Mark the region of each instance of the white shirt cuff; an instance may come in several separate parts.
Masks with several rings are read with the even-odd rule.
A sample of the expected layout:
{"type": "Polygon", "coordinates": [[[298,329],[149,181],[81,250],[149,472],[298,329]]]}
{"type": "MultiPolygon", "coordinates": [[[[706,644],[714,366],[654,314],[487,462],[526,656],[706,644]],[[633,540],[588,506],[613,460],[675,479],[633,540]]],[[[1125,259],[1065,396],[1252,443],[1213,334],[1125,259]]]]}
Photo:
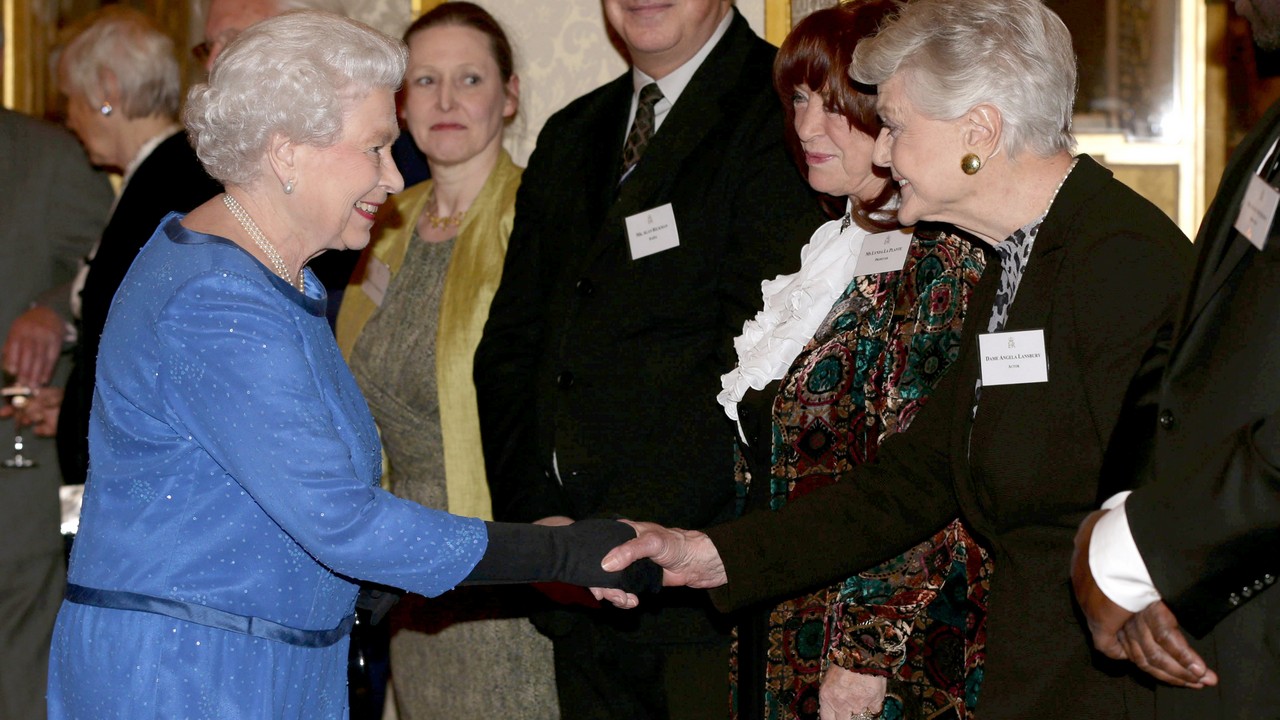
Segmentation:
{"type": "Polygon", "coordinates": [[[1124,504],[1130,492],[1124,491],[1113,496],[1103,503],[1103,508],[1108,510],[1094,526],[1090,542],[1089,565],[1095,581],[1101,591],[1113,602],[1131,612],[1138,612],[1162,598],[1155,587],[1130,530],[1124,504]]]}

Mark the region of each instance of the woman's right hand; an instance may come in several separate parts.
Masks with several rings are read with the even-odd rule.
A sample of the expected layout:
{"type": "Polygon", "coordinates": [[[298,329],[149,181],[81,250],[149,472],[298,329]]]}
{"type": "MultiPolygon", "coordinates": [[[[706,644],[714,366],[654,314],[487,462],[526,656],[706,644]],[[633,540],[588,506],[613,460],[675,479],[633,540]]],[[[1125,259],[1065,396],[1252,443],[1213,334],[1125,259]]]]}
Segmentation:
{"type": "Polygon", "coordinates": [[[848,720],[863,712],[871,712],[871,717],[878,716],[882,709],[886,693],[887,682],[885,678],[874,675],[853,672],[833,664],[824,673],[819,690],[820,720],[848,720]]]}
{"type": "MultiPolygon", "coordinates": [[[[583,606],[596,609],[600,608],[600,602],[587,588],[563,583],[535,583],[531,586],[556,603],[567,606],[583,606]]],[[[549,516],[533,521],[533,524],[555,527],[567,526],[573,524],[574,520],[566,516],[549,516]]]]}

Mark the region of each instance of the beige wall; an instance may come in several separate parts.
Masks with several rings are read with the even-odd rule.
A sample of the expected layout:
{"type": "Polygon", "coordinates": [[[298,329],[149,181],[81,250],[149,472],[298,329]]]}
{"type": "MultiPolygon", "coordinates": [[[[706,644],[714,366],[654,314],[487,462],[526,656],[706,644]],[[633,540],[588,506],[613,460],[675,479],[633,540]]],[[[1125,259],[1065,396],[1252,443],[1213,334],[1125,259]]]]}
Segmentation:
{"type": "MultiPolygon", "coordinates": [[[[626,70],[626,62],[610,44],[606,34],[600,0],[478,0],[507,30],[514,47],[521,84],[521,108],[517,119],[508,130],[506,145],[518,164],[524,165],[535,144],[537,134],[548,117],[573,99],[619,75],[626,70]]],[[[399,35],[407,24],[411,14],[412,0],[346,0],[349,6],[358,7],[352,15],[390,34],[399,35]]],[[[737,7],[757,33],[763,34],[764,0],[738,0],[737,7]]]]}

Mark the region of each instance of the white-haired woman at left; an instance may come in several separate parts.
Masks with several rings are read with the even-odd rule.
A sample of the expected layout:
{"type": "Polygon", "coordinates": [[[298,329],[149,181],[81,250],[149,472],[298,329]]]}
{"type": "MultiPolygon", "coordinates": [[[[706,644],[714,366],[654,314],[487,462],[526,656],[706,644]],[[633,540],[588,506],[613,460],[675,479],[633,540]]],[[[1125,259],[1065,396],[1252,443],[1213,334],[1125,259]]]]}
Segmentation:
{"type": "Polygon", "coordinates": [[[264,21],[243,32],[216,62],[208,82],[192,90],[184,118],[201,160],[227,191],[185,215],[165,217],[120,287],[103,337],[90,435],[91,472],[50,660],[49,716],[55,718],[346,718],[348,634],[361,579],[433,597],[463,583],[555,580],[602,587],[623,585],[624,577],[599,569],[605,550],[635,533],[616,520],[587,521],[563,528],[485,523],[399,499],[379,487],[381,449],[373,419],[325,320],[325,292],[305,263],[323,251],[365,246],[377,209],[403,184],[388,151],[397,134],[394,95],[406,68],[404,45],[356,22],[327,13],[299,12],[264,21]]]}
{"type": "Polygon", "coordinates": [[[51,300],[58,294],[67,300],[36,305],[13,322],[5,352],[7,361],[22,381],[39,387],[49,381],[64,341],[66,322],[74,320],[78,333],[64,395],[54,389],[37,397],[30,418],[43,426],[56,427],[59,462],[65,484],[83,484],[87,469],[87,438],[100,338],[113,297],[133,261],[162,218],[169,212],[187,212],[220,192],[222,187],[205,172],[176,120],[180,102],[179,68],[172,40],[149,18],[134,9],[111,5],[88,17],[60,54],[57,81],[67,103],[67,124],[83,145],[92,163],[123,175],[123,185],[103,233],[73,286],[44,294],[51,300]],[[56,309],[68,302],[73,318],[56,309]]]}

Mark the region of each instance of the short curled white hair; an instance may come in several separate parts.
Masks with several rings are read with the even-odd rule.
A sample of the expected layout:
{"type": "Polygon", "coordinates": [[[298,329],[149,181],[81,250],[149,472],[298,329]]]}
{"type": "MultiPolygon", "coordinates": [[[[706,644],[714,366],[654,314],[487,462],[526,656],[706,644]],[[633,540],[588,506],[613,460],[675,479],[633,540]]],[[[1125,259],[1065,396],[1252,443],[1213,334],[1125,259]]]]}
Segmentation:
{"type": "Polygon", "coordinates": [[[103,78],[114,77],[120,95],[115,107],[127,118],[134,119],[154,116],[175,117],[179,108],[180,94],[179,67],[174,51],[174,43],[150,18],[138,11],[123,6],[109,5],[89,16],[83,29],[76,34],[63,50],[60,62],[61,90],[69,96],[79,95],[95,106],[105,100],[103,78]]]}
{"type": "Polygon", "coordinates": [[[945,120],[958,118],[978,104],[989,103],[1000,109],[1004,119],[1003,148],[1012,157],[1025,150],[1043,157],[1075,148],[1071,125],[1077,78],[1076,60],[1069,31],[1059,17],[1039,0],[911,0],[874,36],[858,44],[848,72],[855,81],[878,86],[899,71],[904,74],[906,92],[917,109],[930,118],[945,120]]]}
{"type": "Polygon", "coordinates": [[[191,88],[183,117],[192,143],[208,174],[226,184],[244,185],[258,178],[271,136],[278,134],[296,143],[328,148],[342,136],[345,110],[375,89],[398,89],[404,74],[407,52],[403,43],[356,21],[331,13],[299,10],[257,23],[244,31],[219,55],[207,82],[191,88]]]}

